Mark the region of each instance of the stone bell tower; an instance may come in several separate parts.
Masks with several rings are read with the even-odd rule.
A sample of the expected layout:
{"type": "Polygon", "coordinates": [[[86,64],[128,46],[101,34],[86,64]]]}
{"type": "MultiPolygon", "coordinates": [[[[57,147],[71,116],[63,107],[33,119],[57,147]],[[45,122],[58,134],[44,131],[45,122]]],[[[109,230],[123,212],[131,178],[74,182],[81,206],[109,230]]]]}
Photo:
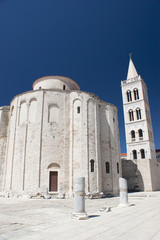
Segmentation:
{"type": "Polygon", "coordinates": [[[126,137],[127,151],[127,158],[132,160],[137,159],[150,159],[155,160],[155,148],[153,134],[151,119],[150,113],[150,109],[148,99],[147,88],[145,83],[141,77],[137,72],[135,67],[131,58],[130,57],[128,72],[127,76],[127,80],[121,82],[122,89],[123,103],[124,114],[125,124],[126,137]]]}
{"type": "Polygon", "coordinates": [[[154,182],[152,174],[154,175],[153,166],[156,162],[155,147],[152,126],[149,103],[148,100],[147,88],[145,83],[141,77],[137,72],[131,57],[130,57],[128,70],[127,79],[121,82],[124,115],[125,125],[126,140],[127,150],[127,160],[132,160],[137,166],[138,184],[138,188],[141,190],[154,190],[153,182],[154,182]]]}

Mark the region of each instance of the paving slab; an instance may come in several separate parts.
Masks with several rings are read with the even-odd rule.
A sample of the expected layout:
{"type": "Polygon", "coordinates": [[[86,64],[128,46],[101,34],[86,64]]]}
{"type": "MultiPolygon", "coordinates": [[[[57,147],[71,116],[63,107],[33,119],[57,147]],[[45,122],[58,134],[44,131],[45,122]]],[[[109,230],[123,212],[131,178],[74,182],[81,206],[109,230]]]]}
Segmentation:
{"type": "Polygon", "coordinates": [[[152,193],[133,193],[129,194],[129,202],[132,207],[121,208],[117,207],[119,203],[119,197],[96,199],[86,199],[86,211],[89,216],[89,220],[77,220],[72,218],[72,212],[74,208],[73,203],[73,199],[63,199],[59,200],[51,199],[22,199],[0,198],[0,240],[6,240],[10,239],[15,240],[39,240],[43,239],[52,240],[56,239],[61,240],[61,239],[80,240],[85,240],[90,239],[95,240],[99,239],[101,240],[106,239],[113,240],[111,239],[128,240],[160,240],[160,192],[154,192],[152,193]],[[111,211],[108,212],[99,210],[105,207],[110,207],[111,211]]]}

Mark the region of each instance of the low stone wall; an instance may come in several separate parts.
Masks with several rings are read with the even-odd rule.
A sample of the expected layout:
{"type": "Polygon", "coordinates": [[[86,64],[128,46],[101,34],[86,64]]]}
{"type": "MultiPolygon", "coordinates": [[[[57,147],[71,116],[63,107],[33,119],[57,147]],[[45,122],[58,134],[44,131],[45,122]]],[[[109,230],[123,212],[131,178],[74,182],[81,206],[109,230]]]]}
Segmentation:
{"type": "Polygon", "coordinates": [[[130,160],[122,159],[122,177],[126,179],[128,183],[128,190],[129,192],[138,191],[156,191],[160,190],[160,164],[157,160],[145,159],[137,159],[136,161],[130,160]]]}
{"type": "Polygon", "coordinates": [[[128,191],[130,192],[139,191],[138,179],[137,174],[137,166],[132,160],[128,160],[122,159],[122,163],[121,161],[122,167],[122,177],[126,179],[128,184],[128,191]]]}

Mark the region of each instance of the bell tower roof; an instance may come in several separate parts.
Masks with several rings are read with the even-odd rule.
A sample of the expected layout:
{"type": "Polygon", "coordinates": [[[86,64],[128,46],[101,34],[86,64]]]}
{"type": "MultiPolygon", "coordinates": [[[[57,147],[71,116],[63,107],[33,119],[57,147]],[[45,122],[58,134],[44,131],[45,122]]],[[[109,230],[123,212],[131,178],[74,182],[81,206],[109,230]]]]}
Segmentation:
{"type": "Polygon", "coordinates": [[[130,56],[129,66],[128,69],[127,80],[133,78],[138,77],[138,74],[132,60],[131,55],[130,56]]]}

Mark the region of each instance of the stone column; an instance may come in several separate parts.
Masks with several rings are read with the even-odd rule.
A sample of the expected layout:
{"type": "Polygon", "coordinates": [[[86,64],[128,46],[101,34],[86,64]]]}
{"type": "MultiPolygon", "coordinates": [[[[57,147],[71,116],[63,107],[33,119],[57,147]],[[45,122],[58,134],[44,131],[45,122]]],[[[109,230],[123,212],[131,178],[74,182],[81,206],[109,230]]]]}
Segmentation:
{"type": "Polygon", "coordinates": [[[128,195],[127,184],[127,180],[123,178],[119,178],[119,182],[120,196],[120,202],[119,207],[127,207],[129,206],[128,199],[128,195]]]}
{"type": "Polygon", "coordinates": [[[75,218],[79,220],[89,219],[88,218],[87,213],[85,211],[85,179],[84,177],[80,177],[75,179],[74,188],[74,212],[72,214],[74,219],[75,218]]]}

